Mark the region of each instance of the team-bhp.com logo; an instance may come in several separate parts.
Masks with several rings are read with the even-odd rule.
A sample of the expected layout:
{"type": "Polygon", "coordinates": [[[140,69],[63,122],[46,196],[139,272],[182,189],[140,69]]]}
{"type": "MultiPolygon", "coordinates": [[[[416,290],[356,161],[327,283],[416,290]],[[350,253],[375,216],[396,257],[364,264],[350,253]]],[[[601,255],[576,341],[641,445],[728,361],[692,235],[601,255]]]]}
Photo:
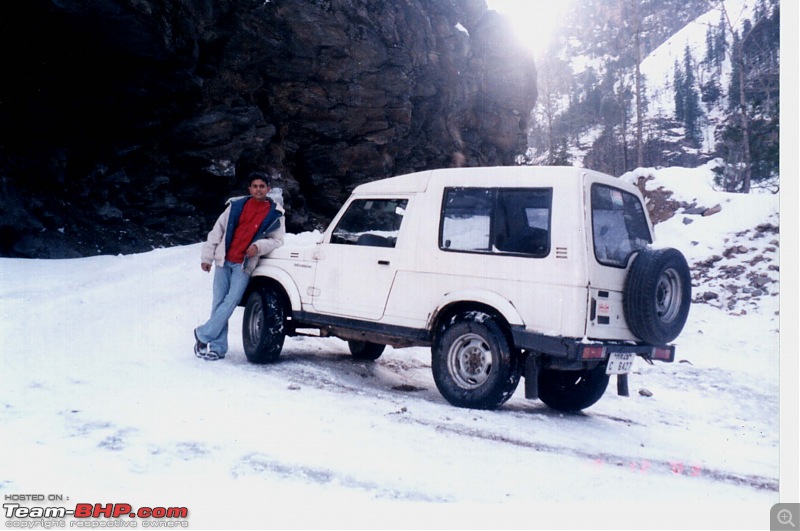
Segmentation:
{"type": "Polygon", "coordinates": [[[5,495],[6,501],[2,507],[6,518],[5,527],[26,529],[41,528],[46,529],[60,527],[139,527],[188,527],[188,507],[142,507],[134,509],[133,505],[126,503],[79,503],[69,507],[63,505],[43,506],[25,506],[18,502],[25,501],[45,501],[45,495],[5,495]]]}

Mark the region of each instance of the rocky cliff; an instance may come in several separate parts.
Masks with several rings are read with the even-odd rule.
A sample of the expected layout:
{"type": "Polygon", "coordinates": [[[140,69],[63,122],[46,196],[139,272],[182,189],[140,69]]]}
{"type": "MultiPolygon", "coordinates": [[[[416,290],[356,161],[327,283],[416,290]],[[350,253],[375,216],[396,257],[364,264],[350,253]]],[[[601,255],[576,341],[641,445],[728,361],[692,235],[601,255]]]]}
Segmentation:
{"type": "Polygon", "coordinates": [[[461,165],[509,165],[525,150],[527,119],[536,100],[536,73],[532,58],[512,39],[507,19],[488,9],[482,0],[124,0],[29,0],[0,6],[0,42],[6,58],[0,110],[0,248],[1,256],[58,257],[141,251],[157,246],[191,243],[203,239],[228,196],[244,192],[242,178],[253,169],[268,170],[284,193],[289,231],[307,230],[325,224],[356,184],[411,171],[461,165]]]}

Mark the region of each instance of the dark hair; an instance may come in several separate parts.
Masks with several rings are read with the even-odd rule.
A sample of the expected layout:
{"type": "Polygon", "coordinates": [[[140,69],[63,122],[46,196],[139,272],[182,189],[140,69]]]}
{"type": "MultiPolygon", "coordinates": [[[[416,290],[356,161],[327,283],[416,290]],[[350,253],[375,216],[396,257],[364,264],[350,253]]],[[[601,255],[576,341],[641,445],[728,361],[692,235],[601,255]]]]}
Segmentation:
{"type": "Polygon", "coordinates": [[[265,172],[254,171],[249,174],[247,179],[248,185],[251,185],[254,180],[261,180],[265,182],[267,186],[271,185],[269,176],[265,172]]]}

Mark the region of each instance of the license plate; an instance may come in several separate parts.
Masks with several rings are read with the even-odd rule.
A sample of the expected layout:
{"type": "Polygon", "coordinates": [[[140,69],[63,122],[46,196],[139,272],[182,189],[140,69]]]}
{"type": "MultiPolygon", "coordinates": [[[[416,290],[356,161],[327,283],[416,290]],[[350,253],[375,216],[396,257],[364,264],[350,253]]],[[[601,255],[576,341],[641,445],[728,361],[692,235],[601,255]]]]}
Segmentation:
{"type": "Polygon", "coordinates": [[[636,355],[633,353],[610,352],[605,374],[626,374],[630,372],[636,355]]]}

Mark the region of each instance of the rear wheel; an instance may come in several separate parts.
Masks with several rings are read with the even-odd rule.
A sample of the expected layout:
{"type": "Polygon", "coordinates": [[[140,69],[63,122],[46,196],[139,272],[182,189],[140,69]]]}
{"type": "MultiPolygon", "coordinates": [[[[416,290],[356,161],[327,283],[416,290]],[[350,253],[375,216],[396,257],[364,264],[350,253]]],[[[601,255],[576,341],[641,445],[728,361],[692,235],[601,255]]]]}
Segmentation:
{"type": "Polygon", "coordinates": [[[544,369],[539,370],[538,391],[540,400],[553,409],[561,411],[579,411],[592,405],[600,399],[606,390],[610,378],[605,372],[605,366],[599,366],[594,369],[575,371],[544,369]]]}
{"type": "Polygon", "coordinates": [[[250,294],[245,305],[242,328],[244,351],[249,362],[260,364],[276,361],[281,353],[286,333],[286,310],[275,290],[271,288],[264,288],[254,291],[250,294]]]}
{"type": "Polygon", "coordinates": [[[520,352],[511,346],[501,328],[489,315],[478,312],[471,312],[453,319],[433,346],[432,368],[434,380],[440,392],[448,402],[459,407],[482,409],[494,409],[507,401],[513,394],[520,380],[522,364],[520,352]]]}
{"type": "Polygon", "coordinates": [[[365,341],[358,341],[352,340],[348,342],[349,349],[354,359],[373,361],[376,360],[381,356],[385,349],[385,345],[378,344],[365,341]]]}

